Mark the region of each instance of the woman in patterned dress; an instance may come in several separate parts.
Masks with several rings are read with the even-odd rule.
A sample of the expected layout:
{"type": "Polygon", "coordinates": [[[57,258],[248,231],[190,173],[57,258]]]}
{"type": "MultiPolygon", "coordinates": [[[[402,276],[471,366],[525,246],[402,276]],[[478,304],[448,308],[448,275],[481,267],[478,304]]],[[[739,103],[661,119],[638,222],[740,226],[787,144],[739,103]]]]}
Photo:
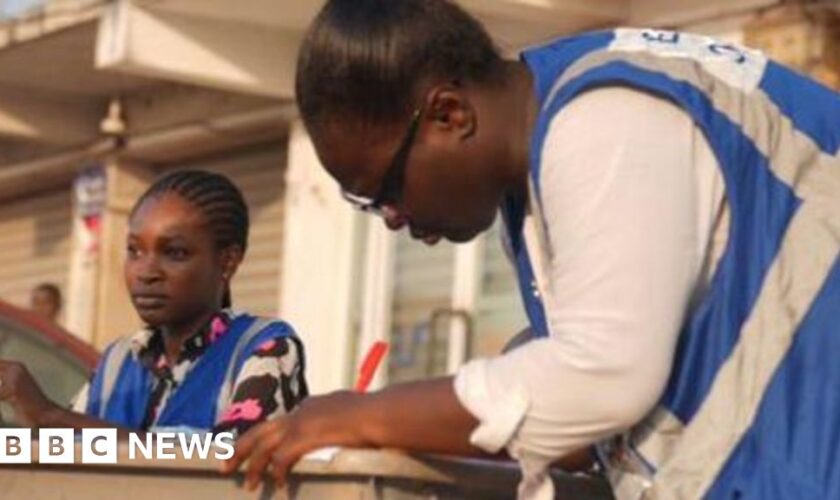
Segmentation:
{"type": "Polygon", "coordinates": [[[34,427],[118,427],[121,433],[176,427],[218,432],[225,431],[241,433],[262,420],[290,412],[308,393],[304,372],[303,345],[286,322],[236,313],[231,308],[230,283],[246,252],[249,224],[247,207],[239,189],[227,177],[203,171],[176,171],[159,179],[137,202],[130,215],[124,275],[131,300],[145,326],[139,331],[109,345],[90,382],[80,391],[70,410],[48,399],[22,364],[0,361],[0,398],[11,404],[20,423],[34,427]]]}

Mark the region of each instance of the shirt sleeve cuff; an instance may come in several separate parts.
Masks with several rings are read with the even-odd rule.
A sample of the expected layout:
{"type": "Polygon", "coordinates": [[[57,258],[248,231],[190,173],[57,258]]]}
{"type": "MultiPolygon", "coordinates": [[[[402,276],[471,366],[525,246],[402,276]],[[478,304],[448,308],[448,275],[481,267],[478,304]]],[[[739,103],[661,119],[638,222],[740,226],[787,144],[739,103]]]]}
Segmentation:
{"type": "Polygon", "coordinates": [[[526,393],[521,387],[501,387],[497,384],[493,384],[489,360],[480,359],[472,361],[460,368],[454,382],[456,395],[465,408],[479,420],[479,424],[470,437],[470,443],[492,454],[497,453],[507,446],[519,428],[528,410],[530,403],[526,393]]]}
{"type": "Polygon", "coordinates": [[[71,402],[69,406],[71,411],[78,413],[85,414],[87,409],[87,404],[89,396],[90,384],[86,383],[79,391],[76,395],[71,402]]]}

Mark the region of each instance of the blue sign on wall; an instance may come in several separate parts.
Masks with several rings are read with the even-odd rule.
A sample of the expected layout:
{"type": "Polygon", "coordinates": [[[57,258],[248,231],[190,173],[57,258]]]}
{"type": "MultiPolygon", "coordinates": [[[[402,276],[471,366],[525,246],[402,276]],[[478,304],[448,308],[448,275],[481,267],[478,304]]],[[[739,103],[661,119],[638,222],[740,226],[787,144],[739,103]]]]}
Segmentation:
{"type": "Polygon", "coordinates": [[[46,3],[46,0],[0,0],[0,18],[6,19],[18,16],[30,10],[41,7],[46,3]]]}

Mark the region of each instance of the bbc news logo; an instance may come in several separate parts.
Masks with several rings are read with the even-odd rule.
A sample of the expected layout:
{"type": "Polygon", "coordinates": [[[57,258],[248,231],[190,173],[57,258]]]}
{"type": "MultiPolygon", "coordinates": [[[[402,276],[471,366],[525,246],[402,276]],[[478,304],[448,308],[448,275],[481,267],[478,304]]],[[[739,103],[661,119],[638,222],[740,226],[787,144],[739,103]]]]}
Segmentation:
{"type": "MultiPolygon", "coordinates": [[[[116,464],[118,457],[118,443],[117,430],[105,428],[81,429],[81,440],[77,443],[75,429],[57,428],[42,428],[37,431],[37,442],[38,462],[44,464],[70,464],[79,462],[87,464],[116,464]]],[[[202,434],[195,433],[157,432],[156,433],[130,434],[127,442],[128,460],[144,459],[171,460],[181,457],[189,459],[196,458],[205,460],[211,457],[220,460],[232,458],[234,451],[234,433],[202,434]]],[[[28,464],[33,462],[33,431],[29,429],[0,429],[0,464],[28,464]]]]}

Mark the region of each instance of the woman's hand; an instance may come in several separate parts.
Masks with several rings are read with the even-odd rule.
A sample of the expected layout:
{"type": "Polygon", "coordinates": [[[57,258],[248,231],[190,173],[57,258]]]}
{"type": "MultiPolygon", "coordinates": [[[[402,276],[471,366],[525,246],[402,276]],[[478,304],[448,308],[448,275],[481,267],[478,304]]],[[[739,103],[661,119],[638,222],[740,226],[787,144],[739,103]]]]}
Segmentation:
{"type": "Polygon", "coordinates": [[[30,427],[35,427],[39,426],[44,416],[56,408],[55,404],[46,397],[24,364],[16,362],[0,360],[0,400],[8,402],[14,408],[17,419],[21,424],[30,427]]]}
{"type": "Polygon", "coordinates": [[[222,472],[227,473],[234,472],[247,458],[248,462],[245,479],[246,489],[255,490],[260,483],[264,470],[270,467],[279,488],[285,484],[288,470],[307,452],[328,445],[336,445],[358,447],[366,444],[357,431],[363,423],[354,418],[354,411],[361,396],[351,392],[338,392],[323,396],[310,398],[304,401],[298,409],[284,417],[266,421],[253,427],[237,441],[234,456],[223,465],[222,472]]]}
{"type": "Polygon", "coordinates": [[[232,474],[247,458],[246,484],[251,490],[257,487],[265,469],[270,466],[279,487],[284,485],[288,471],[303,455],[312,450],[331,445],[349,447],[388,447],[414,451],[473,456],[483,456],[482,452],[469,444],[469,435],[479,422],[460,404],[455,394],[451,377],[396,385],[372,394],[342,392],[306,399],[298,409],[286,417],[265,422],[254,427],[237,441],[234,456],[223,465],[222,472],[232,474]]]}

